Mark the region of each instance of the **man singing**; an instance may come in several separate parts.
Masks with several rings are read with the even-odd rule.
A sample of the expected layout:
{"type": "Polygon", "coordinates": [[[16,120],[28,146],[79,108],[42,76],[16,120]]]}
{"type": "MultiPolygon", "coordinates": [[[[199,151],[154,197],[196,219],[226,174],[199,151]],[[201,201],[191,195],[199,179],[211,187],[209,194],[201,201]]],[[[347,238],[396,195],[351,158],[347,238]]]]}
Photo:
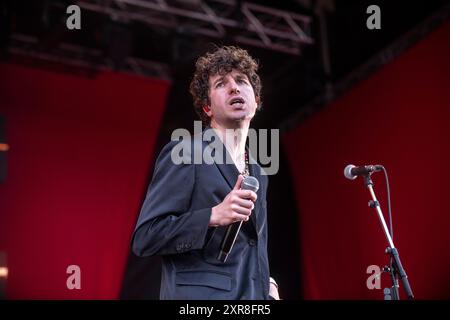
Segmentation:
{"type": "Polygon", "coordinates": [[[174,149],[187,142],[172,141],[163,148],[156,162],[154,174],[139,216],[132,240],[132,251],[139,256],[161,255],[163,260],[160,299],[279,299],[277,283],[270,277],[267,249],[267,238],[266,195],[268,180],[249,153],[246,143],[250,122],[261,105],[261,82],[257,74],[258,64],[245,50],[234,47],[221,47],[197,60],[195,73],[190,87],[195,109],[206,127],[202,134],[195,136],[187,143],[189,147],[183,156],[189,160],[182,163],[174,161],[174,149]],[[225,261],[218,259],[222,241],[230,224],[242,222],[242,226],[230,253],[225,261]],[[208,154],[212,147],[204,137],[207,130],[215,141],[223,147],[223,153],[213,150],[213,162],[199,161],[193,156],[198,150],[200,155],[208,154]],[[243,179],[250,174],[260,182],[257,192],[240,189],[243,179]]]}

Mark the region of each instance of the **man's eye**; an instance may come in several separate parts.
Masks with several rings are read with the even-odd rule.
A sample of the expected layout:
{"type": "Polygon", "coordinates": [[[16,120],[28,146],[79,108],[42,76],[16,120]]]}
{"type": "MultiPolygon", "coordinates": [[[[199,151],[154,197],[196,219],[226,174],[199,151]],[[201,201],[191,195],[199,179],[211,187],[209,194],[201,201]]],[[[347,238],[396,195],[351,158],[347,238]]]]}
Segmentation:
{"type": "Polygon", "coordinates": [[[220,82],[216,84],[216,88],[222,86],[223,86],[223,82],[220,82]]]}

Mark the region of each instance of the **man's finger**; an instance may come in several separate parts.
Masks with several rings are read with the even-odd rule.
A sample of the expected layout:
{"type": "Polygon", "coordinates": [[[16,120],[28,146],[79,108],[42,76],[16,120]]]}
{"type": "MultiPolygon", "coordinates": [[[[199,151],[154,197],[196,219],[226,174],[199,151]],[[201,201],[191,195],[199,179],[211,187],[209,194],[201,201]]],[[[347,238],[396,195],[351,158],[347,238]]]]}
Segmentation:
{"type": "Polygon", "coordinates": [[[235,185],[233,189],[234,190],[239,190],[241,188],[241,184],[244,178],[242,175],[239,175],[235,185]]]}
{"type": "Polygon", "coordinates": [[[257,194],[254,192],[250,190],[240,190],[235,194],[237,195],[241,198],[245,199],[249,199],[253,201],[254,203],[257,199],[257,194]]]}
{"type": "Polygon", "coordinates": [[[243,207],[238,206],[233,209],[234,213],[241,215],[243,215],[247,216],[251,215],[252,211],[253,210],[243,207]]]}
{"type": "Polygon", "coordinates": [[[248,221],[249,219],[249,215],[237,214],[236,212],[235,219],[234,218],[235,222],[242,221],[248,221]]]}
{"type": "Polygon", "coordinates": [[[241,198],[237,197],[239,198],[236,198],[235,203],[242,207],[253,210],[252,209],[254,208],[254,203],[250,200],[241,198]]]}

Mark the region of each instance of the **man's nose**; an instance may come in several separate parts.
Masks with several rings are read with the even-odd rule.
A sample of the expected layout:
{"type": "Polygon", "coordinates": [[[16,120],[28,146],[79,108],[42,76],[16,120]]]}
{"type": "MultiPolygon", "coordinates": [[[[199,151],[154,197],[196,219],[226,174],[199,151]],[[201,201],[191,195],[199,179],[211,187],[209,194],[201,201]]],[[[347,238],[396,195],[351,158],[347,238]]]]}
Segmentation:
{"type": "Polygon", "coordinates": [[[229,82],[229,86],[230,94],[236,94],[240,93],[239,87],[235,80],[233,79],[232,78],[229,82]]]}

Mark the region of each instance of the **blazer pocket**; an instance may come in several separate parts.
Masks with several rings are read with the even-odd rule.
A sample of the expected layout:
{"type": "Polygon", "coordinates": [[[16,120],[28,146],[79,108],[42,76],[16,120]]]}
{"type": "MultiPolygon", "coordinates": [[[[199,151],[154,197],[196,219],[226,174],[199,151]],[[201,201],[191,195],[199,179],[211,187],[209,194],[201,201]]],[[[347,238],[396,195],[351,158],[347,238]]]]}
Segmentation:
{"type": "Polygon", "coordinates": [[[195,286],[201,286],[210,287],[227,291],[230,291],[232,282],[231,274],[227,273],[209,270],[187,270],[185,271],[180,271],[176,273],[176,285],[195,286]]]}

